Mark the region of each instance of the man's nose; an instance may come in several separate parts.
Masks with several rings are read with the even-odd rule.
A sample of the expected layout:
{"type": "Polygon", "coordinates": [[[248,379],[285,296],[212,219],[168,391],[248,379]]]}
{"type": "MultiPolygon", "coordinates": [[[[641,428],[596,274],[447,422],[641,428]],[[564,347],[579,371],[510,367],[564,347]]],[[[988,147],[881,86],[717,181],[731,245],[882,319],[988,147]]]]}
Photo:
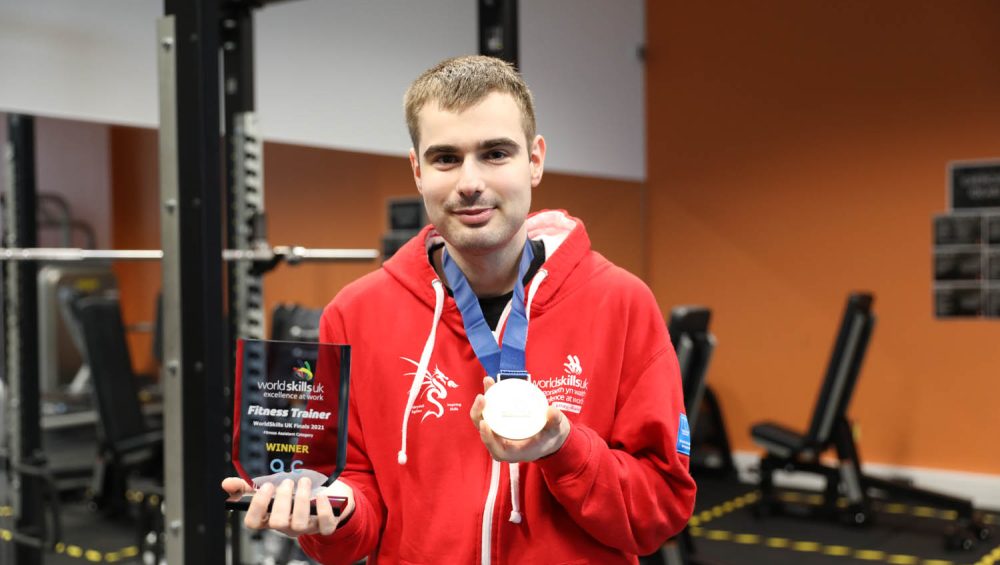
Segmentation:
{"type": "Polygon", "coordinates": [[[462,164],[461,171],[456,188],[462,195],[468,197],[483,192],[485,188],[485,184],[480,164],[473,159],[467,159],[462,164]]]}

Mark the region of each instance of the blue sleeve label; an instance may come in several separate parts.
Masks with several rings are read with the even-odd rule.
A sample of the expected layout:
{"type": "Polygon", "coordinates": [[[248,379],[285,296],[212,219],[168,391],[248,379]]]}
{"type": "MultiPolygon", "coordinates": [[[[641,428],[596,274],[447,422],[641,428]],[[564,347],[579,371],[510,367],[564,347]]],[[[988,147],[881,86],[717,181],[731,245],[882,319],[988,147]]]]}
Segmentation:
{"type": "Polygon", "coordinates": [[[678,429],[677,452],[690,457],[691,441],[690,430],[687,418],[685,414],[680,414],[680,417],[678,429]]]}

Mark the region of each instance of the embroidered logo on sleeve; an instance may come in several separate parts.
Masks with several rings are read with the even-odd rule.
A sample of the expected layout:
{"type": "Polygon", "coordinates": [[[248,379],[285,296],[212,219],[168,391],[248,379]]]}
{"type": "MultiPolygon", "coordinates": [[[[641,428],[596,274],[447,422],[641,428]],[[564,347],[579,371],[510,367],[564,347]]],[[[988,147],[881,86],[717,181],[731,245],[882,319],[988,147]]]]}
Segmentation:
{"type": "Polygon", "coordinates": [[[688,420],[685,414],[680,414],[677,444],[676,448],[678,453],[688,456],[690,456],[691,442],[690,428],[689,425],[688,420]]]}

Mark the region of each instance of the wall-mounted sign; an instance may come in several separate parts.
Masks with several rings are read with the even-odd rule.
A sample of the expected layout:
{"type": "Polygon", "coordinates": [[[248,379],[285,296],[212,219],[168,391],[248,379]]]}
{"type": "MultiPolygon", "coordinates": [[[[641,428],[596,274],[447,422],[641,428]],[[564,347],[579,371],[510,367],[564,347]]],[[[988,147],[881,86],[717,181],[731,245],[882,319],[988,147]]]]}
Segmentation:
{"type": "Polygon", "coordinates": [[[976,245],[980,244],[983,238],[983,216],[979,214],[941,214],[934,217],[934,245],[938,246],[945,245],[956,245],[965,244],[976,245]]]}
{"type": "Polygon", "coordinates": [[[933,216],[933,287],[935,316],[939,318],[1000,317],[1000,159],[976,161],[955,161],[948,164],[948,212],[933,216]]]}
{"type": "Polygon", "coordinates": [[[986,291],[986,309],[985,316],[993,318],[1000,318],[1000,285],[988,287],[986,291]]]}
{"type": "Polygon", "coordinates": [[[935,316],[939,318],[974,317],[980,317],[984,315],[984,292],[979,284],[939,284],[935,285],[934,293],[935,297],[935,316]]]}
{"type": "Polygon", "coordinates": [[[971,161],[967,162],[954,162],[949,164],[949,205],[953,210],[995,208],[1000,209],[1000,161],[971,161]]]}

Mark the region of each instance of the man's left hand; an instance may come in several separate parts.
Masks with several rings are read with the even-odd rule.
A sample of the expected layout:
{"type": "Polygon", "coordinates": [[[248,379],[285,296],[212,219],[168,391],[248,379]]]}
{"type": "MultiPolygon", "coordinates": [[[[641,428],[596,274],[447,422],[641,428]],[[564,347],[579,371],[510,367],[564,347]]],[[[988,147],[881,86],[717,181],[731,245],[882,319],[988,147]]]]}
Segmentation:
{"type": "MultiPolygon", "coordinates": [[[[506,462],[515,462],[532,461],[554,453],[560,449],[568,436],[572,427],[568,419],[558,408],[548,406],[546,424],[540,432],[531,438],[520,440],[510,440],[496,434],[483,419],[483,412],[485,405],[485,397],[481,394],[476,397],[470,412],[471,419],[478,430],[484,444],[495,460],[506,462]]],[[[495,383],[491,377],[484,377],[484,393],[495,383]]]]}

